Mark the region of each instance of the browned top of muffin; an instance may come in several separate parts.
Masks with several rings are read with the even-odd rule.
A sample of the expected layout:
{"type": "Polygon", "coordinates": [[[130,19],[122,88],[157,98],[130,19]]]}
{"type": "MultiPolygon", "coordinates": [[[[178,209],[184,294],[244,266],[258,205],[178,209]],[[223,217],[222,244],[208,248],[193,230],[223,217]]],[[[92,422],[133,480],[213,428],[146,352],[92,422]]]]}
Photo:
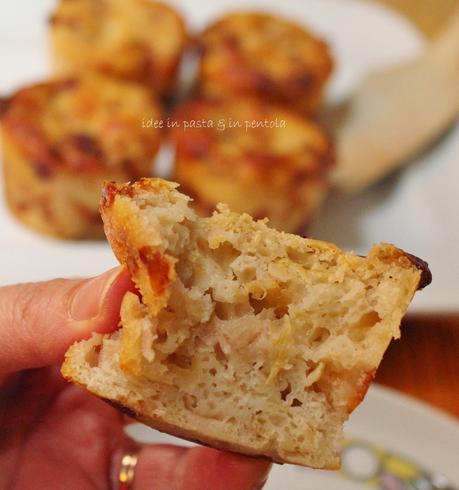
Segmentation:
{"type": "Polygon", "coordinates": [[[318,125],[286,108],[252,99],[210,99],[200,98],[188,102],[178,108],[174,118],[180,126],[171,131],[177,146],[177,163],[208,165],[211,172],[235,176],[239,179],[254,183],[262,181],[277,186],[285,186],[286,182],[295,183],[310,178],[323,176],[333,163],[333,153],[330,139],[318,125]]]}
{"type": "Polygon", "coordinates": [[[266,13],[241,12],[227,15],[217,21],[205,30],[201,37],[200,42],[204,55],[203,77],[219,74],[223,77],[222,83],[243,89],[244,87],[256,92],[275,95],[278,100],[290,100],[296,97],[302,97],[311,90],[316,91],[317,87],[327,79],[333,69],[333,62],[326,43],[297,24],[266,13]]]}
{"type": "Polygon", "coordinates": [[[161,92],[167,92],[187,39],[184,23],[180,15],[170,6],[160,2],[148,0],[71,0],[61,0],[50,18],[55,54],[59,58],[55,67],[65,73],[76,69],[95,68],[105,73],[137,81],[147,82],[161,92]]]}
{"type": "Polygon", "coordinates": [[[43,169],[59,168],[71,171],[87,173],[97,172],[106,168],[126,168],[134,176],[141,176],[144,172],[145,162],[150,162],[159,145],[159,131],[142,127],[143,117],[161,117],[160,105],[150,91],[137,84],[118,81],[95,75],[84,76],[86,77],[41,83],[21,89],[4,101],[1,116],[2,128],[26,157],[35,162],[39,162],[43,169]]]}

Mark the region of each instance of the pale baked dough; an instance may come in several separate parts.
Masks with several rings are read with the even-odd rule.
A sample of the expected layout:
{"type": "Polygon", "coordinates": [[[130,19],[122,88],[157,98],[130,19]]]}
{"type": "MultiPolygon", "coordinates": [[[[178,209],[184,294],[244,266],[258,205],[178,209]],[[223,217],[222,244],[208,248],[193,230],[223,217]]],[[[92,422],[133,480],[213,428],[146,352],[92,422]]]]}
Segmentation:
{"type": "Polygon", "coordinates": [[[127,292],[121,307],[121,329],[110,335],[96,335],[71,347],[62,368],[64,376],[128,411],[140,420],[158,429],[216,447],[317,468],[337,468],[340,462],[335,448],[341,439],[343,422],[362,399],[389,342],[400,335],[399,324],[416,289],[430,282],[429,273],[425,263],[388,244],[374,246],[367,259],[343,252],[334,245],[276,231],[246,215],[235,214],[222,204],[211,218],[198,218],[189,205],[189,198],[175,190],[177,185],[157,179],[144,179],[132,185],[106,184],[101,208],[108,238],[119,261],[127,266],[140,292],[140,296],[127,292]]]}

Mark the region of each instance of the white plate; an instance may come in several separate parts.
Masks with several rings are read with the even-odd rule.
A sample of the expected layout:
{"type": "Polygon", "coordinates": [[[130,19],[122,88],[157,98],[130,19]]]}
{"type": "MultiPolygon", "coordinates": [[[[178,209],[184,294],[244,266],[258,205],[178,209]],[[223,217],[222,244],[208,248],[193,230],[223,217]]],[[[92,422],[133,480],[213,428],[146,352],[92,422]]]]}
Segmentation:
{"type": "MultiPolygon", "coordinates": [[[[406,465],[402,462],[403,458],[423,471],[441,474],[447,477],[451,484],[459,486],[459,424],[451,418],[417,401],[377,385],[372,385],[364,401],[352,415],[345,431],[347,436],[366,442],[373,446],[400,456],[392,459],[390,463],[382,464],[382,471],[386,470],[391,473],[406,474],[406,465]]],[[[290,465],[274,465],[272,472],[265,489],[270,490],[286,489],[291,490],[364,490],[375,488],[374,481],[361,483],[338,472],[312,470],[290,465]]],[[[153,430],[140,424],[134,424],[128,428],[129,434],[142,442],[159,443],[170,443],[182,445],[194,445],[187,442],[153,430]]],[[[362,451],[357,456],[357,449],[354,445],[353,462],[358,463],[358,472],[368,471],[367,476],[371,476],[375,455],[368,450],[362,451]]],[[[415,487],[403,487],[406,489],[415,490],[415,487]]],[[[394,486],[394,490],[403,488],[394,486]]]]}
{"type": "MultiPolygon", "coordinates": [[[[459,126],[439,145],[397,176],[356,198],[330,199],[316,223],[307,234],[335,242],[344,248],[364,255],[374,242],[391,242],[429,261],[434,275],[434,284],[416,296],[411,310],[453,310],[459,308],[459,252],[455,244],[459,242],[459,230],[456,210],[459,206],[458,180],[459,126]]],[[[198,28],[224,11],[239,8],[257,8],[274,11],[308,25],[328,40],[334,52],[337,66],[329,91],[329,99],[337,100],[349,94],[364,74],[373,69],[411,58],[422,52],[424,44],[422,37],[408,22],[394,12],[369,2],[354,0],[219,0],[174,0],[192,26],[198,28]]],[[[10,217],[1,198],[0,209],[0,284],[65,276],[96,274],[116,263],[106,244],[82,243],[65,243],[41,237],[23,228],[10,217]]],[[[0,93],[5,94],[22,84],[42,79],[49,73],[47,54],[46,19],[54,2],[50,0],[17,0],[0,4],[0,93]]]]}

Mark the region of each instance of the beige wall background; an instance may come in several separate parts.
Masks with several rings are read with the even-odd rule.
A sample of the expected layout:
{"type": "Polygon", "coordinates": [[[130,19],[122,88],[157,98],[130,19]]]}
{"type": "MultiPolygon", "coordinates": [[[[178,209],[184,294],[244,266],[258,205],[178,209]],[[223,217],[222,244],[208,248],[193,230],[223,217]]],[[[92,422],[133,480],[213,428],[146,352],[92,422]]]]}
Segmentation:
{"type": "Polygon", "coordinates": [[[430,38],[435,37],[444,26],[455,10],[459,8],[459,0],[368,0],[387,5],[397,10],[408,17],[430,38]]]}

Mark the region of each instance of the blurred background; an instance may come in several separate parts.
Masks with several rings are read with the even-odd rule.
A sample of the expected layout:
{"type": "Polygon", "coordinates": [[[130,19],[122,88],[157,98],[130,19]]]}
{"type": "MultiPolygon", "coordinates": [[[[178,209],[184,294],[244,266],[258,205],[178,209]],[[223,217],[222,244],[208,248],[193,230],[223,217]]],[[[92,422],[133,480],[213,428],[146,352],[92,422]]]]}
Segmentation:
{"type": "MultiPolygon", "coordinates": [[[[452,462],[459,452],[459,218],[459,2],[455,0],[330,0],[238,1],[174,0],[150,16],[134,11],[136,3],[113,1],[117,14],[106,15],[106,26],[96,16],[103,2],[70,0],[18,0],[0,4],[0,111],[2,115],[3,194],[0,198],[0,284],[69,276],[92,276],[116,264],[112,252],[102,239],[97,213],[98,190],[103,179],[128,180],[151,174],[175,179],[194,197],[197,209],[205,215],[220,200],[228,201],[233,209],[269,219],[284,230],[337,243],[341,248],[365,255],[374,243],[389,242],[429,262],[434,283],[417,294],[402,325],[402,338],[391,344],[375,380],[397,392],[376,388],[363,412],[361,425],[351,425],[352,433],[397,454],[402,453],[428,471],[444,473],[459,486],[458,470],[452,462]],[[288,126],[281,130],[193,130],[154,128],[153,121],[285,118],[288,126]],[[262,22],[220,21],[227,13],[247,10],[267,12],[273,17],[262,22]],[[388,412],[401,414],[397,430],[386,427],[381,406],[388,412]],[[431,449],[419,449],[419,431],[436,426],[437,435],[427,431],[421,441],[430,440],[431,449]],[[59,85],[59,80],[82,79],[77,88],[59,85]],[[427,403],[420,408],[399,394],[410,395],[427,403]],[[91,71],[101,72],[104,79],[86,80],[91,71]],[[366,417],[375,424],[368,435],[366,417]],[[295,73],[294,83],[286,83],[289,73],[295,73]],[[213,102],[228,99],[230,104],[213,102]]],[[[319,478],[303,470],[288,470],[292,489],[319,478]]],[[[356,475],[338,488],[366,488],[377,484],[369,476],[356,475]]],[[[319,488],[336,488],[337,482],[326,477],[319,488]]],[[[273,486],[287,475],[275,473],[273,486]]]]}

